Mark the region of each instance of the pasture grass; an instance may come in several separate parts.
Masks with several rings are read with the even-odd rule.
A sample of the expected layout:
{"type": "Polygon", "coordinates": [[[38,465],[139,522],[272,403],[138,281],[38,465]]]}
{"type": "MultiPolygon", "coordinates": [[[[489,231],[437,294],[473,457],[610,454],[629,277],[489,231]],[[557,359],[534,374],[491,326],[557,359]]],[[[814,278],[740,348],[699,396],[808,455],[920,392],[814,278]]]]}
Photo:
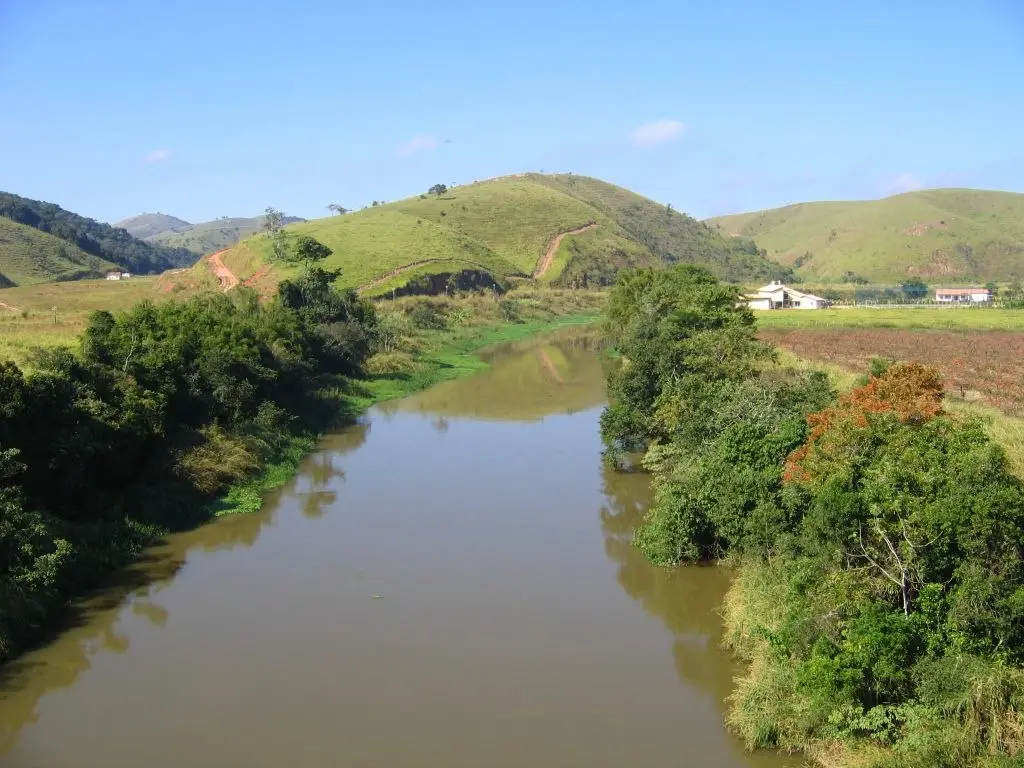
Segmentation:
{"type": "MultiPolygon", "coordinates": [[[[530,275],[553,237],[562,232],[585,225],[601,216],[592,207],[563,193],[523,178],[505,178],[482,183],[452,187],[446,194],[417,196],[339,216],[334,216],[288,225],[285,230],[287,240],[309,235],[334,250],[323,267],[343,270],[338,284],[343,287],[359,287],[404,266],[427,261],[400,281],[388,282],[381,293],[407,281],[407,277],[466,269],[482,269],[499,278],[530,275]]],[[[228,251],[224,261],[244,281],[271,261],[272,241],[265,235],[254,235],[228,251]]],[[[272,269],[284,278],[298,271],[294,266],[275,263],[272,269]]]]}
{"type": "Polygon", "coordinates": [[[77,345],[77,338],[86,325],[89,315],[96,310],[123,311],[144,300],[162,301],[191,295],[210,285],[209,280],[203,280],[201,271],[176,271],[159,276],[134,277],[119,282],[100,279],[40,284],[10,288],[0,290],[0,333],[0,358],[23,364],[27,362],[34,347],[49,347],[68,344],[77,345]]]}

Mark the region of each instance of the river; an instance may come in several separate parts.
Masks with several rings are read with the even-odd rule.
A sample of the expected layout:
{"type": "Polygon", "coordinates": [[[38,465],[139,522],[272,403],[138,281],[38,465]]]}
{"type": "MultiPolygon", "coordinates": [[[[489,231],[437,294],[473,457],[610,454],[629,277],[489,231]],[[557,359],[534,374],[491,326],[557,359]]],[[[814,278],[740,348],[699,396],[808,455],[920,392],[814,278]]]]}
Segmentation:
{"type": "Polygon", "coordinates": [[[79,606],[73,624],[48,645],[9,664],[0,683],[0,764],[17,768],[403,768],[687,767],[726,768],[796,765],[774,754],[747,755],[723,727],[724,702],[736,669],[721,648],[717,608],[729,579],[723,568],[653,569],[630,544],[630,535],[650,499],[645,477],[603,470],[597,424],[604,396],[602,360],[581,337],[566,335],[494,349],[491,369],[371,411],[360,423],[327,437],[289,485],[270,495],[260,514],[224,518],[156,546],[107,591],[79,606]]]}

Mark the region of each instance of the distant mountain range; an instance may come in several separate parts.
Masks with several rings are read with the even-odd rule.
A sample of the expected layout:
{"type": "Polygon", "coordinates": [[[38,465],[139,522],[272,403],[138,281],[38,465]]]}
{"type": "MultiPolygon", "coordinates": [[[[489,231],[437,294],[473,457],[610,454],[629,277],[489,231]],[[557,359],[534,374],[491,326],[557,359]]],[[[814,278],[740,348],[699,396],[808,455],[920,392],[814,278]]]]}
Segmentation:
{"type": "Polygon", "coordinates": [[[707,221],[726,237],[753,238],[772,259],[792,267],[803,279],[835,282],[864,280],[892,284],[915,276],[930,282],[977,282],[1006,280],[1014,276],[1024,277],[1024,194],[970,189],[934,189],[906,193],[878,200],[843,202],[820,202],[802,203],[774,209],[712,218],[707,221]]]}
{"type": "MultiPolygon", "coordinates": [[[[116,222],[114,226],[124,229],[134,237],[173,248],[183,248],[197,255],[204,255],[227,248],[248,236],[261,230],[264,220],[263,216],[251,217],[224,217],[211,221],[195,224],[176,217],[160,213],[146,213],[116,222]]],[[[282,219],[284,224],[301,222],[305,219],[287,216],[282,219]]]]}
{"type": "Polygon", "coordinates": [[[72,213],[55,204],[26,198],[10,193],[0,192],[0,286],[21,285],[101,276],[105,271],[116,268],[139,274],[158,273],[171,268],[192,265],[197,256],[187,249],[143,241],[118,228],[72,213]]]}

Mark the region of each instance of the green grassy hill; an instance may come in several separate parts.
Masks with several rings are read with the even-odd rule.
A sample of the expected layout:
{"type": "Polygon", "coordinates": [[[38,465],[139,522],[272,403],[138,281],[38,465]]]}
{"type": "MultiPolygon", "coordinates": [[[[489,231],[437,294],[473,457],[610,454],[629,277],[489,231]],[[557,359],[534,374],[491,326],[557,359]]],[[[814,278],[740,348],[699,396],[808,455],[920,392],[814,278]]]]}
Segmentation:
{"type": "Polygon", "coordinates": [[[113,226],[124,229],[132,236],[141,239],[147,239],[161,234],[183,232],[193,227],[191,223],[173,216],[160,213],[146,213],[131,217],[114,223],[113,226]]]}
{"type": "Polygon", "coordinates": [[[45,282],[71,280],[100,276],[106,270],[116,268],[111,262],[89,254],[77,247],[55,236],[0,216],[0,287],[8,287],[12,285],[28,285],[45,282]]]}
{"type": "MultiPolygon", "coordinates": [[[[326,266],[344,270],[340,283],[382,293],[417,279],[461,273],[485,273],[500,282],[510,278],[529,278],[544,265],[546,253],[558,234],[587,229],[564,237],[539,281],[563,285],[599,285],[611,282],[619,268],[681,262],[703,263],[722,278],[739,281],[784,277],[787,270],[760,256],[752,242],[729,240],[696,220],[605,182],[581,177],[530,174],[502,178],[455,187],[440,195],[420,195],[353,213],[295,224],[284,229],[288,236],[312,235],[335,251],[326,266]]],[[[250,282],[289,274],[295,268],[270,262],[271,242],[267,236],[258,234],[228,251],[223,260],[239,277],[250,282]]]]}
{"type": "Polygon", "coordinates": [[[873,201],[804,203],[771,210],[713,218],[708,221],[723,234],[753,238],[766,249],[770,258],[792,266],[805,278],[836,282],[857,275],[875,282],[894,283],[913,275],[934,282],[1006,280],[1012,275],[1024,275],[1024,194],[966,189],[937,189],[907,193],[873,201]]]}

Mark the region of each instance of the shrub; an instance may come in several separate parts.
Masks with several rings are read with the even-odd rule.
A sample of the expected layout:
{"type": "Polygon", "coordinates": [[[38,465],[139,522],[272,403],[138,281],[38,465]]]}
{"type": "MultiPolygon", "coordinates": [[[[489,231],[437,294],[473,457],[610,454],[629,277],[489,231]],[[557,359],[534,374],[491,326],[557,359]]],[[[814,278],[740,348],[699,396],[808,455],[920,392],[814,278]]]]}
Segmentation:
{"type": "Polygon", "coordinates": [[[424,301],[413,306],[409,314],[410,319],[417,328],[428,330],[443,330],[448,327],[447,316],[441,307],[432,303],[424,301]]]}
{"type": "Polygon", "coordinates": [[[417,366],[413,358],[408,352],[400,351],[379,352],[366,361],[366,371],[373,375],[409,374],[415,371],[417,366]]]}
{"type": "Polygon", "coordinates": [[[517,300],[509,298],[503,298],[498,303],[500,316],[503,321],[511,323],[517,323],[521,322],[521,316],[520,305],[517,300]]]}
{"type": "Polygon", "coordinates": [[[191,484],[202,492],[211,494],[244,477],[255,469],[258,464],[259,456],[245,440],[228,435],[222,428],[216,425],[209,425],[200,430],[200,441],[194,446],[181,452],[177,462],[177,471],[191,484]]]}

